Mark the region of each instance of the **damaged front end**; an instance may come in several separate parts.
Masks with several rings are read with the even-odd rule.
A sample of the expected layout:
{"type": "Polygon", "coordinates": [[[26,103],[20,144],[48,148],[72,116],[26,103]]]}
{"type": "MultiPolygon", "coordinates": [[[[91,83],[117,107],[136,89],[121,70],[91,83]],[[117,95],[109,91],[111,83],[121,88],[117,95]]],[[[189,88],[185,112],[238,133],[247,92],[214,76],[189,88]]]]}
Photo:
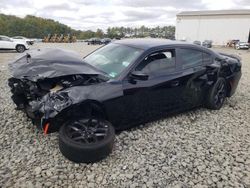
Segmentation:
{"type": "Polygon", "coordinates": [[[11,89],[12,96],[11,98],[16,105],[18,110],[24,111],[34,124],[43,129],[43,130],[48,129],[48,123],[52,120],[54,121],[56,115],[66,108],[70,107],[74,103],[68,95],[67,89],[78,86],[86,86],[96,84],[107,81],[108,77],[103,73],[85,63],[80,59],[75,57],[73,53],[67,51],[55,49],[57,50],[45,50],[45,52],[41,52],[41,50],[35,51],[32,55],[28,54],[20,58],[11,64],[10,65],[10,69],[13,77],[9,78],[8,83],[11,89]],[[59,56],[56,59],[55,56],[59,56]]]}

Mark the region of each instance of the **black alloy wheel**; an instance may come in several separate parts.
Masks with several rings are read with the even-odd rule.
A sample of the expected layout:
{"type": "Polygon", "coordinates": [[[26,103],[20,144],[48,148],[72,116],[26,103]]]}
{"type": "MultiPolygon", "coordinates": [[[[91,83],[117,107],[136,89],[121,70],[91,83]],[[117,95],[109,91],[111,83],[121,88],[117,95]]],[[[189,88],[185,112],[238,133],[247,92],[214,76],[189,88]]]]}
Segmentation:
{"type": "Polygon", "coordinates": [[[96,143],[101,141],[107,136],[108,132],[108,125],[103,122],[96,119],[79,119],[81,120],[76,120],[71,123],[66,129],[66,133],[68,137],[77,143],[81,143],[85,144],[96,143]]]}
{"type": "Polygon", "coordinates": [[[226,85],[226,81],[225,79],[220,77],[210,89],[208,94],[207,103],[207,107],[211,109],[218,110],[223,106],[226,96],[227,90],[226,85]]]}
{"type": "Polygon", "coordinates": [[[60,128],[59,135],[59,148],[62,154],[68,159],[74,162],[81,163],[91,163],[99,161],[107,157],[112,151],[114,143],[115,135],[115,131],[112,125],[107,121],[103,119],[91,116],[90,118],[81,118],[77,117],[67,122],[60,128]]]}
{"type": "Polygon", "coordinates": [[[214,97],[214,102],[217,107],[221,107],[223,105],[226,95],[226,89],[225,82],[221,81],[220,81],[217,86],[216,89],[216,91],[214,97]]]}

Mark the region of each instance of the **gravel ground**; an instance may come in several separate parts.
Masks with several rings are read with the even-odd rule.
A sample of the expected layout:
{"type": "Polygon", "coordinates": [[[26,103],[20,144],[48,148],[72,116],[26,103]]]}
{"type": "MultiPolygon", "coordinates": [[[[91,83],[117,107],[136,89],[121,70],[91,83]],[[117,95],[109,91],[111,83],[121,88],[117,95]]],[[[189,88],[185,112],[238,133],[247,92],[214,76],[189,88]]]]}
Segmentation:
{"type": "MultiPolygon", "coordinates": [[[[0,187],[127,187],[246,187],[250,187],[250,70],[250,51],[236,51],[232,49],[216,49],[229,53],[235,53],[241,56],[243,60],[243,75],[236,94],[231,98],[227,100],[223,108],[219,111],[213,111],[201,108],[138,127],[129,131],[124,131],[116,136],[116,143],[113,153],[106,159],[96,164],[75,164],[65,159],[58,150],[58,134],[55,133],[45,136],[34,127],[24,114],[16,110],[10,98],[10,93],[6,82],[8,75],[6,68],[7,62],[17,55],[16,53],[6,53],[0,52],[0,103],[0,187]]],[[[61,47],[74,50],[83,55],[97,47],[79,44],[36,44],[31,48],[44,47],[61,47]]]]}

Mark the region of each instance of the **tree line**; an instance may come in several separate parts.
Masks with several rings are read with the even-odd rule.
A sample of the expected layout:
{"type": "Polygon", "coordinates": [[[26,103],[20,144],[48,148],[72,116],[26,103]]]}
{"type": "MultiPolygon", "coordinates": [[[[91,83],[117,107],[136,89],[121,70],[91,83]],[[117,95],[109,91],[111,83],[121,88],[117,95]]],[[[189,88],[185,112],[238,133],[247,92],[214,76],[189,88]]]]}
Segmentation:
{"type": "Polygon", "coordinates": [[[125,27],[109,27],[106,32],[100,29],[96,31],[87,30],[87,31],[76,30],[66,25],[60,23],[51,19],[47,19],[29,15],[23,18],[16,17],[16,16],[0,14],[0,35],[15,36],[24,36],[30,38],[43,38],[49,34],[62,34],[66,35],[68,34],[75,35],[79,39],[86,39],[96,37],[101,38],[106,37],[111,38],[134,37],[157,37],[163,38],[174,39],[175,31],[175,27],[171,26],[157,27],[151,28],[143,26],[137,28],[125,27]]]}

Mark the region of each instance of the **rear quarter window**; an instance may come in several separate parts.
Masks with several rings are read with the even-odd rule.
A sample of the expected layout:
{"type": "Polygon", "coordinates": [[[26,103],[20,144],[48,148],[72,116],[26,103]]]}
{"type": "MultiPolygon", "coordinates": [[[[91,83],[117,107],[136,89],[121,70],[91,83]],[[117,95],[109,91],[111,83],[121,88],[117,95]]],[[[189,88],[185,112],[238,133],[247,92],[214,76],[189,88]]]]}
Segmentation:
{"type": "Polygon", "coordinates": [[[181,62],[182,66],[183,70],[184,69],[201,65],[203,65],[203,53],[200,51],[192,49],[188,49],[180,48],[177,53],[179,61],[181,62]]]}
{"type": "Polygon", "coordinates": [[[203,55],[203,62],[205,65],[213,63],[212,62],[212,55],[209,54],[204,52],[203,55]]]}

